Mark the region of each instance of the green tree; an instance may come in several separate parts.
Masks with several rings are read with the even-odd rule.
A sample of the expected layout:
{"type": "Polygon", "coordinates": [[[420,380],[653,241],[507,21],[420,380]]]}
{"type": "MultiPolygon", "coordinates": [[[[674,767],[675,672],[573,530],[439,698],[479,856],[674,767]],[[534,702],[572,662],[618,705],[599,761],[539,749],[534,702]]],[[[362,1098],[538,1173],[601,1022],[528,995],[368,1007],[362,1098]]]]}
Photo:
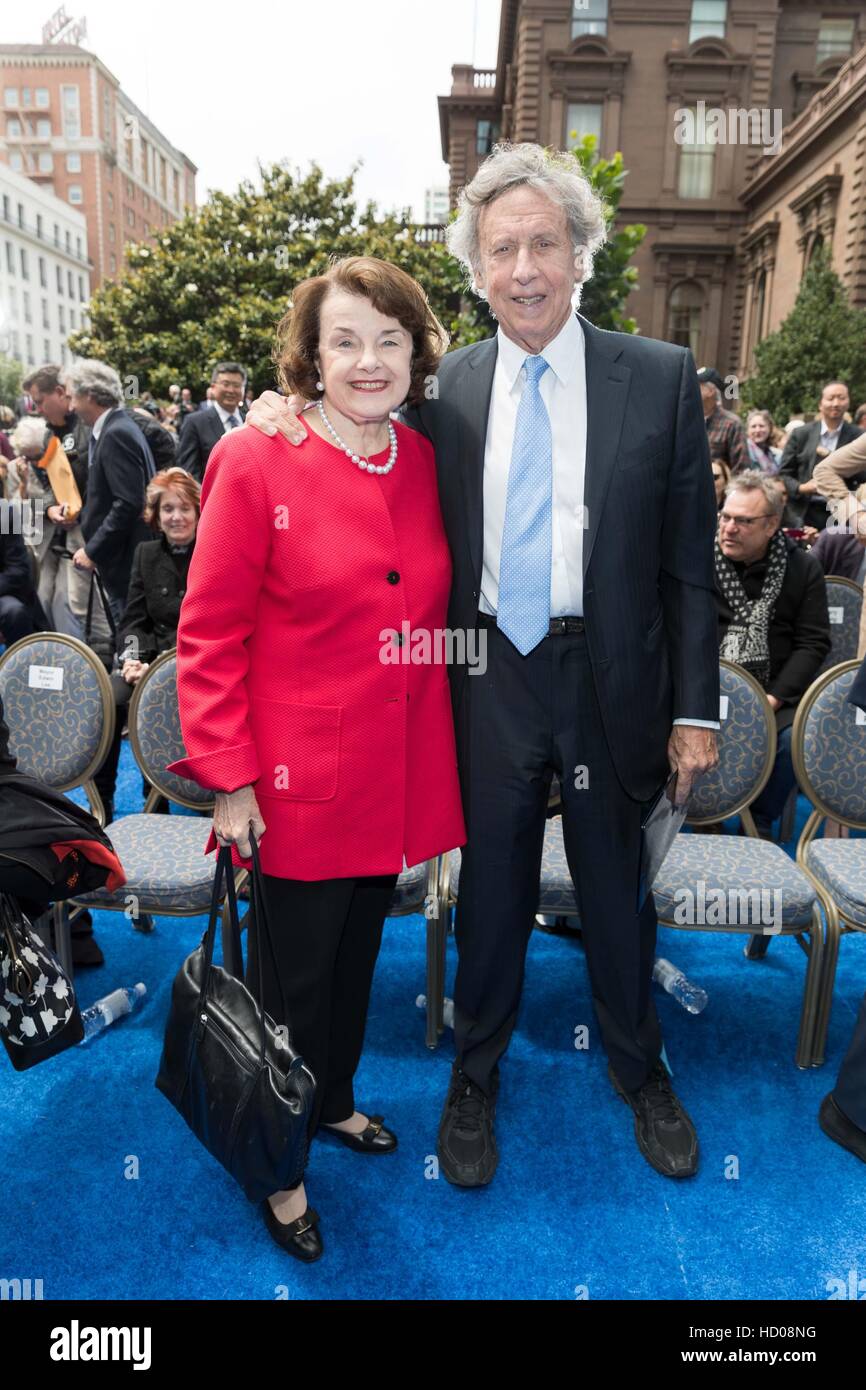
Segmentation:
{"type": "Polygon", "coordinates": [[[851,306],[841,280],[831,268],[824,248],[818,251],[805,272],[795,304],[779,329],[765,337],[755,348],[756,371],[740,388],[743,408],[767,408],[779,423],[817,409],[823,385],[833,379],[848,385],[854,405],[866,398],[866,312],[851,306]]]}
{"type": "Polygon", "coordinates": [[[5,354],[0,354],[0,404],[14,409],[16,400],[21,393],[21,385],[23,373],[21,363],[5,354]]]}
{"type": "Polygon", "coordinates": [[[634,333],[638,331],[637,321],[626,313],[626,305],[629,295],[637,288],[638,272],[629,262],[648,232],[645,224],[636,223],[614,226],[627,175],[621,152],[616,152],[611,160],[595,157],[596,137],[588,134],[570,150],[580,168],[603,203],[608,227],[608,239],[595,257],[593,274],[581,295],[580,310],[593,324],[604,329],[634,333]]]}

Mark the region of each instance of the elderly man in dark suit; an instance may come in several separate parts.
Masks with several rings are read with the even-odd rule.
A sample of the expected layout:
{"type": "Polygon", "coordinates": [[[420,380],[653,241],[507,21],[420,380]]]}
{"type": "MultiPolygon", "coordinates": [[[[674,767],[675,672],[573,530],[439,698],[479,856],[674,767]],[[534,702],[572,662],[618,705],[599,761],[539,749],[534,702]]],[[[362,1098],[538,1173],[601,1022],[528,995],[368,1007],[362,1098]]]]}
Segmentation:
{"type": "Polygon", "coordinates": [[[151,531],[143,519],[146,486],[156,471],[151,451],[141,431],[125,412],[122,385],[117,372],[107,364],[92,360],[81,360],[67,374],[66,379],[74,410],[91,430],[86,501],[79,520],[85,543],[74,553],[73,562],[78,569],[98,571],[115,624],[120,622],[126,599],[134,551],[139,541],[150,539],[151,531]]]}
{"type": "Polygon", "coordinates": [[[198,482],[202,482],[210,453],[215,444],[226,433],[242,424],[246,416],[246,409],[242,404],[246,379],[245,371],[238,363],[220,362],[212,370],[212,399],[202,408],[187,415],[183,421],[178,448],[176,463],[187,470],[198,482]]]}
{"type": "Polygon", "coordinates": [[[828,510],[814,475],[816,465],[833,452],[857,438],[863,431],[843,418],[851,402],[847,386],[838,382],[830,382],[823,388],[817,420],[792,430],[783,450],[778,476],[783,479],[789,494],[791,515],[798,526],[809,526],[823,531],[828,519],[828,510]]]}
{"type": "MultiPolygon", "coordinates": [[[[487,648],[470,677],[465,662],[449,669],[468,842],[463,851],[456,924],[459,962],[454,994],[456,1059],[441,1120],[438,1149],[442,1173],[457,1186],[476,1187],[491,1181],[498,1159],[493,1129],[500,1065],[517,1019],[526,953],[537,906],[548,793],[554,772],[561,781],[565,848],[577,895],[594,1001],[613,1086],[632,1109],[638,1146],[649,1163],[667,1177],[695,1174],[699,1147],[692,1122],[671,1088],[651,986],[657,924],[652,894],[638,907],[641,824],[646,804],[676,768],[680,799],[686,799],[694,778],[717,763],[719,679],[712,555],[716,508],[698,380],[689,350],[635,335],[602,331],[574,311],[573,297],[606,233],[601,204],[571,156],[523,144],[497,147],[465,190],[448,242],[500,323],[496,337],[445,356],[429,399],[406,417],[435,444],[440,500],[454,566],[447,628],[467,635],[466,652],[487,648]]],[[[272,396],[253,407],[259,425],[298,437],[285,403],[272,396]]]]}

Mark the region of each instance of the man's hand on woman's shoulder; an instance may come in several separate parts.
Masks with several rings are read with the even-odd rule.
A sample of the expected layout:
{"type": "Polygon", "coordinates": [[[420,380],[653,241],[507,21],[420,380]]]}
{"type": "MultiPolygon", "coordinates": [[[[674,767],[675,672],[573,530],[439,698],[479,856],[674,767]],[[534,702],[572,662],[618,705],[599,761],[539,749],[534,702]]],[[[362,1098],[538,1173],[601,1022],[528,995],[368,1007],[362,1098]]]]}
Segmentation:
{"type": "Polygon", "coordinates": [[[305,402],[301,396],[284,397],[273,391],[265,391],[255,399],[250,407],[245,420],[245,426],[250,426],[269,436],[280,433],[294,445],[301,445],[306,438],[306,433],[298,418],[298,414],[305,402]]]}

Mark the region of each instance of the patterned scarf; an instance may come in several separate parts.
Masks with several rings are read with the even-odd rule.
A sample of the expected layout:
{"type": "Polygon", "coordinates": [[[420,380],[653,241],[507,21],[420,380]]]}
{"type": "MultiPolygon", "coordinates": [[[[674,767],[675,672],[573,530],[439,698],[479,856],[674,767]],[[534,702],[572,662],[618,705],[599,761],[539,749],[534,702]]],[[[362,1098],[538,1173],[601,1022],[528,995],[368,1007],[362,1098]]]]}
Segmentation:
{"type": "Polygon", "coordinates": [[[767,553],[767,565],[760,594],[754,601],[748,597],[734,564],[724,555],[717,540],[715,544],[715,565],[717,584],[733,615],[720,646],[720,656],[751,671],[764,688],[770,681],[769,624],[784,580],[787,564],[787,547],[782,531],[777,531],[770,542],[767,553]]]}

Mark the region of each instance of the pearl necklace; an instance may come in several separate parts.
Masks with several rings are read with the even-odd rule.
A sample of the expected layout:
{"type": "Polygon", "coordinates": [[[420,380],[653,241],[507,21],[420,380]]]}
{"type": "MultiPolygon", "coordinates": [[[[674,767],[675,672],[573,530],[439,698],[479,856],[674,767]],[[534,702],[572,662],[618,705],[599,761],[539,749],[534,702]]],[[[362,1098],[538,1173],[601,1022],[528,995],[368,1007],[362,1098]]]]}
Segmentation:
{"type": "Polygon", "coordinates": [[[351,459],[362,470],[378,474],[388,474],[392,469],[396,461],[398,445],[396,433],[390,418],[388,422],[388,429],[390,444],[390,450],[387,464],[382,466],[372,465],[349,447],[341,438],[328,418],[321,401],[317,401],[316,405],[324,424],[337,444],[351,459]]]}

